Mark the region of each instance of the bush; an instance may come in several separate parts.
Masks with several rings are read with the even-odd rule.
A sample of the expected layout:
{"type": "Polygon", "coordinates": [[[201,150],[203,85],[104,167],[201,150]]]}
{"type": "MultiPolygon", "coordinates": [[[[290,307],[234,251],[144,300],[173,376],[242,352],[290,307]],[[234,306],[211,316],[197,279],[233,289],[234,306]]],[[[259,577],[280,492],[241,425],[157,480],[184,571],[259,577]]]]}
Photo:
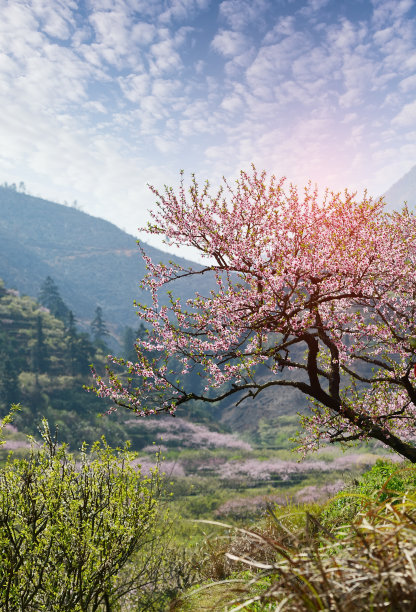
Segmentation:
{"type": "Polygon", "coordinates": [[[414,466],[398,466],[381,460],[343,495],[337,496],[321,514],[319,505],[304,505],[298,508],[269,507],[270,517],[265,531],[235,528],[234,535],[222,549],[222,568],[227,568],[223,576],[209,576],[217,580],[228,578],[233,567],[239,569],[238,577],[245,581],[245,588],[231,584],[236,580],[230,579],[228,587],[228,609],[267,610],[283,610],[290,612],[333,610],[340,612],[354,612],[358,610],[394,610],[398,612],[410,612],[416,609],[416,576],[414,564],[416,545],[416,473],[414,466]],[[245,567],[250,569],[245,577],[240,570],[245,567]]]}
{"type": "Polygon", "coordinates": [[[340,493],[331,500],[321,514],[320,518],[324,524],[329,527],[342,524],[353,520],[356,514],[367,505],[375,501],[382,502],[401,495],[406,491],[416,491],[416,468],[408,463],[400,465],[380,459],[370,470],[366,472],[346,490],[340,493]]]}
{"type": "MultiPolygon", "coordinates": [[[[416,583],[414,563],[416,540],[416,496],[406,493],[404,496],[378,502],[374,500],[350,525],[339,528],[331,535],[311,516],[315,533],[307,532],[306,538],[295,532],[289,533],[284,542],[279,538],[263,537],[264,545],[274,549],[275,561],[270,563],[260,563],[253,557],[237,558],[242,563],[263,572],[247,580],[246,596],[236,598],[235,603],[245,601],[244,608],[248,610],[284,610],[290,612],[333,610],[340,612],[355,612],[359,610],[393,610],[397,612],[412,612],[416,605],[416,583]],[[267,576],[270,581],[259,594],[252,588],[260,584],[267,576]]],[[[259,540],[259,534],[253,534],[251,538],[259,540]]],[[[229,558],[236,560],[235,556],[228,554],[229,558]]]]}
{"type": "Polygon", "coordinates": [[[147,479],[129,465],[134,455],[127,450],[113,451],[104,440],[96,443],[88,450],[84,444],[78,462],[64,447],[58,447],[51,435],[45,420],[43,427],[44,444],[40,447],[33,446],[27,459],[13,460],[12,456],[0,473],[0,609],[10,612],[44,610],[52,612],[77,611],[116,610],[126,593],[153,589],[157,580],[162,547],[160,543],[160,480],[156,470],[147,479]],[[134,554],[136,564],[123,573],[134,554]]]}

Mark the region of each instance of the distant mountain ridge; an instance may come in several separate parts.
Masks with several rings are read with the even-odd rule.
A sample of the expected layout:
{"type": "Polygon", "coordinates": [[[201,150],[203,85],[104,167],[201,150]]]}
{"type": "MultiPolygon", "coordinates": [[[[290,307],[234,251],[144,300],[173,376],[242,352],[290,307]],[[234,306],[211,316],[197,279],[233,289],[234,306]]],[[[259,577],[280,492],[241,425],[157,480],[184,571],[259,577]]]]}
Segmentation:
{"type": "Polygon", "coordinates": [[[387,210],[400,210],[405,200],[410,207],[416,207],[416,165],[388,189],[388,191],[384,194],[384,198],[387,204],[387,210]]]}
{"type": "MultiPolygon", "coordinates": [[[[97,304],[102,307],[105,318],[113,332],[118,334],[124,326],[137,327],[138,321],[133,304],[134,299],[147,303],[149,296],[139,289],[139,282],[146,272],[135,238],[109,222],[68,206],[49,201],[23,193],[12,187],[0,186],[0,274],[7,286],[33,297],[38,297],[40,286],[47,276],[51,276],[56,283],[65,302],[84,326],[92,320],[97,304]]],[[[405,200],[411,206],[416,206],[416,165],[384,194],[387,210],[400,209],[405,200]]],[[[146,252],[153,260],[167,263],[173,258],[186,267],[196,264],[144,244],[146,252]]],[[[201,279],[190,278],[178,288],[178,294],[185,298],[192,297],[196,290],[201,290],[201,279]]]]}
{"type": "MultiPolygon", "coordinates": [[[[109,222],[64,205],[58,204],[22,193],[6,187],[0,187],[0,276],[8,287],[12,287],[29,296],[37,297],[42,283],[48,275],[54,279],[65,302],[78,318],[86,324],[92,320],[97,305],[102,306],[105,319],[115,333],[119,333],[124,326],[137,327],[139,322],[133,305],[134,299],[145,302],[149,299],[148,294],[140,290],[139,282],[146,272],[144,263],[134,237],[128,234],[109,222]]],[[[197,265],[146,245],[146,252],[153,260],[167,263],[173,258],[184,266],[197,265]]],[[[193,295],[197,287],[193,286],[192,277],[181,288],[181,294],[186,298],[193,295]]]]}

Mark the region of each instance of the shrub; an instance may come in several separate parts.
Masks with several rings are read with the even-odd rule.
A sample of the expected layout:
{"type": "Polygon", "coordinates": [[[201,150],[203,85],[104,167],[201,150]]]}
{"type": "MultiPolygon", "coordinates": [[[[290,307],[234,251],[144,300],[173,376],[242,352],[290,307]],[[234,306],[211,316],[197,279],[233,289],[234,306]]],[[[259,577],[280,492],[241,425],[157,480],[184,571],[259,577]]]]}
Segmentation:
{"type": "Polygon", "coordinates": [[[0,472],[0,609],[9,612],[44,610],[52,612],[77,611],[116,610],[119,602],[127,592],[153,588],[157,575],[155,568],[160,562],[162,547],[158,544],[160,535],[160,480],[156,470],[146,478],[129,464],[135,456],[127,450],[112,451],[104,440],[96,443],[89,449],[84,445],[78,462],[64,447],[58,447],[44,420],[42,433],[44,438],[43,447],[33,445],[28,458],[16,460],[10,457],[0,472]],[[123,574],[123,570],[137,551],[136,566],[123,574]]]}
{"type": "MultiPolygon", "coordinates": [[[[308,537],[302,538],[295,532],[283,543],[278,539],[264,538],[264,546],[273,546],[276,560],[271,563],[259,562],[252,557],[240,558],[227,554],[230,559],[236,560],[262,572],[247,579],[246,596],[237,600],[243,609],[254,610],[278,609],[287,612],[334,610],[341,612],[354,612],[358,610],[393,610],[397,612],[410,612],[416,608],[416,584],[414,562],[416,539],[416,496],[405,496],[379,502],[374,501],[346,528],[338,528],[332,536],[326,531],[320,530],[320,523],[314,519],[314,526],[319,532],[319,538],[309,530],[308,537]],[[253,586],[266,576],[270,577],[270,584],[264,588],[262,593],[253,594],[253,586]],[[250,607],[249,601],[257,606],[250,607]]],[[[259,540],[259,534],[253,534],[253,538],[259,540]]]]}
{"type": "Polygon", "coordinates": [[[241,595],[241,586],[235,588],[230,579],[227,609],[268,610],[281,610],[287,612],[334,610],[341,612],[354,612],[358,610],[393,610],[397,612],[409,612],[416,609],[416,576],[414,563],[416,547],[416,511],[415,470],[391,465],[387,462],[380,462],[357,483],[342,500],[349,510],[345,512],[343,518],[353,510],[355,516],[347,523],[334,527],[328,519],[324,525],[319,518],[319,506],[303,507],[294,512],[294,508],[271,508],[271,521],[264,532],[237,528],[231,541],[243,542],[244,546],[225,547],[225,556],[233,566],[250,568],[245,580],[245,593],[241,595]]]}
{"type": "Polygon", "coordinates": [[[410,464],[398,465],[389,461],[379,459],[374,466],[357,480],[345,491],[340,493],[331,500],[320,516],[323,523],[329,526],[340,525],[354,519],[355,515],[369,503],[375,500],[382,502],[402,494],[406,491],[416,491],[416,469],[410,464]]]}

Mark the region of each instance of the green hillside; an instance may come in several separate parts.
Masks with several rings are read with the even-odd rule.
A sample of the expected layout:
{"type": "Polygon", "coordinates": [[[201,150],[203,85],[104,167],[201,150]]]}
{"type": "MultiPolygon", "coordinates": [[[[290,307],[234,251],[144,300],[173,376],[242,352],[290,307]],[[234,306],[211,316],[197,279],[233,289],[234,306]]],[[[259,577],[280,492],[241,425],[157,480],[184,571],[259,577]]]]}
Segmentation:
{"type": "MultiPolygon", "coordinates": [[[[157,439],[160,431],[164,431],[173,418],[159,416],[150,428],[145,426],[142,419],[135,419],[132,414],[122,411],[105,415],[111,404],[84,389],[93,383],[89,366],[92,362],[96,370],[103,375],[109,349],[104,342],[106,338],[80,331],[76,324],[76,319],[72,312],[67,312],[65,304],[60,297],[64,316],[57,318],[49,310],[33,299],[5,286],[0,278],[0,418],[7,414],[12,404],[19,403],[22,409],[14,416],[14,423],[20,432],[34,435],[43,417],[47,418],[51,427],[59,426],[59,441],[70,443],[72,448],[79,448],[83,441],[90,443],[100,438],[104,434],[111,446],[119,446],[130,440],[134,449],[140,449],[157,439]]],[[[210,407],[204,408],[196,404],[187,409],[185,416],[194,422],[203,423],[217,432],[225,429],[214,422],[215,413],[210,407]]],[[[136,329],[128,329],[134,339],[143,332],[136,329]]],[[[120,349],[119,355],[129,356],[120,349]]]]}
{"type": "MultiPolygon", "coordinates": [[[[84,325],[92,320],[96,306],[100,305],[111,331],[119,336],[126,325],[137,327],[138,322],[133,304],[134,300],[146,302],[149,296],[139,289],[139,282],[145,273],[145,267],[135,238],[108,222],[75,209],[21,193],[10,187],[0,187],[0,276],[7,286],[37,298],[41,284],[47,276],[52,277],[59,286],[64,301],[84,325]]],[[[173,257],[146,244],[146,253],[156,261],[168,262],[173,257]]],[[[184,297],[190,297],[196,291],[191,278],[181,289],[184,297]]],[[[178,258],[174,259],[183,265],[190,266],[191,262],[178,258]]]]}
{"type": "Polygon", "coordinates": [[[17,291],[7,289],[0,280],[0,415],[6,415],[12,403],[21,403],[21,411],[16,414],[15,423],[19,430],[33,435],[43,416],[47,418],[52,426],[59,426],[59,438],[77,447],[84,440],[91,442],[104,434],[116,444],[122,443],[127,437],[117,420],[100,418],[99,414],[106,410],[106,403],[85,392],[82,385],[89,382],[89,362],[94,361],[98,368],[103,368],[104,356],[102,349],[94,345],[88,334],[77,331],[73,325],[68,325],[51,315],[49,311],[27,296],[20,296],[17,291]]]}

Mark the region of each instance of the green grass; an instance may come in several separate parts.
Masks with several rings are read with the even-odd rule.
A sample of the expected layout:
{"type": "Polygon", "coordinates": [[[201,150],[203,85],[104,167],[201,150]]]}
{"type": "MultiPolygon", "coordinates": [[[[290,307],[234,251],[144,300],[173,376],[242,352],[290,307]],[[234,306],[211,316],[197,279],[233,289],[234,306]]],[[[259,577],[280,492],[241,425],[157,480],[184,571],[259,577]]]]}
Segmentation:
{"type": "Polygon", "coordinates": [[[214,531],[201,546],[200,554],[205,560],[200,574],[206,578],[179,597],[174,610],[181,612],[217,611],[237,609],[240,603],[258,598],[243,608],[255,612],[273,609],[286,598],[292,602],[286,609],[292,611],[337,609],[341,612],[387,609],[403,612],[414,610],[416,605],[416,579],[411,559],[416,548],[416,466],[407,463],[398,465],[381,459],[368,471],[351,479],[346,490],[325,503],[301,504],[273,507],[273,514],[241,529],[208,526],[214,531]],[[249,558],[271,568],[267,570],[245,565],[243,558],[249,558]],[[242,561],[225,561],[227,552],[242,561]]]}

